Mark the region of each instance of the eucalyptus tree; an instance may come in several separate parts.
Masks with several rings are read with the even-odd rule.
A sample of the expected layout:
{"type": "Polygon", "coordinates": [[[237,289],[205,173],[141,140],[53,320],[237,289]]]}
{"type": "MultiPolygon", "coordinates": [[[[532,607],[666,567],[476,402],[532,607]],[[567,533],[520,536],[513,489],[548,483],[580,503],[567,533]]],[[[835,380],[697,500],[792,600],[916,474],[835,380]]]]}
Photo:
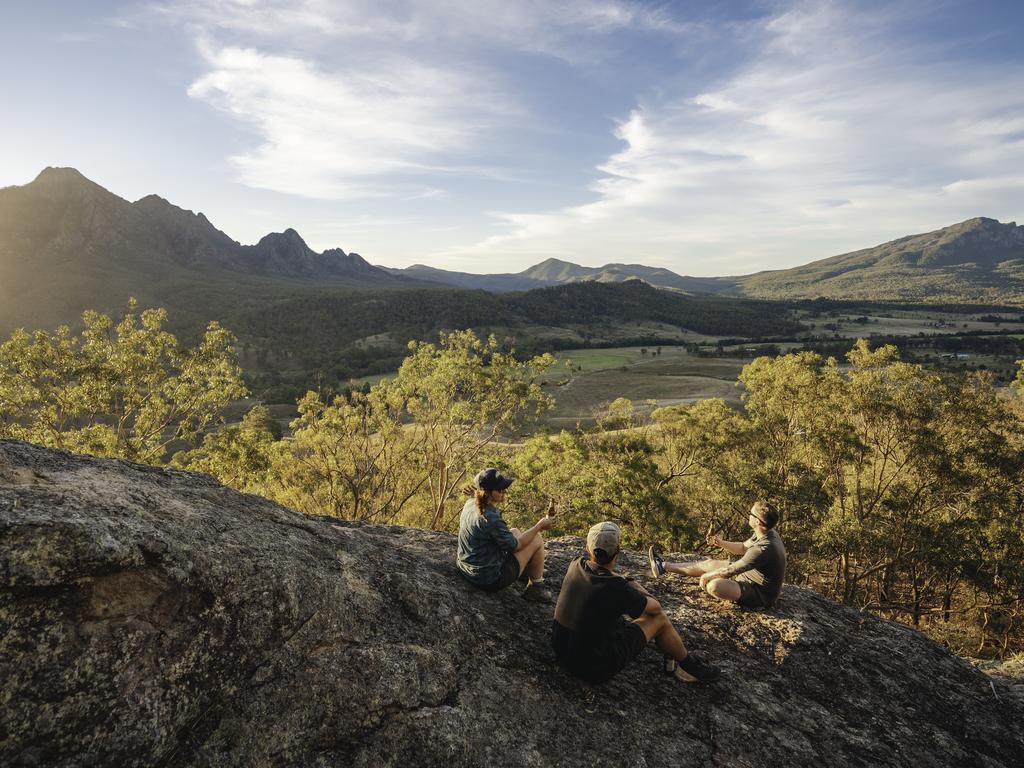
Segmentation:
{"type": "Polygon", "coordinates": [[[161,462],[171,444],[195,441],[202,432],[219,420],[223,407],[246,393],[233,347],[234,337],[216,322],[211,322],[195,348],[182,348],[173,334],[162,328],[168,314],[162,309],[148,309],[136,315],[134,300],[125,316],[116,324],[111,317],[91,310],[83,314],[84,331],[76,335],[65,325],[52,332],[18,330],[0,346],[0,436],[18,438],[47,446],[150,463],[161,462]]]}

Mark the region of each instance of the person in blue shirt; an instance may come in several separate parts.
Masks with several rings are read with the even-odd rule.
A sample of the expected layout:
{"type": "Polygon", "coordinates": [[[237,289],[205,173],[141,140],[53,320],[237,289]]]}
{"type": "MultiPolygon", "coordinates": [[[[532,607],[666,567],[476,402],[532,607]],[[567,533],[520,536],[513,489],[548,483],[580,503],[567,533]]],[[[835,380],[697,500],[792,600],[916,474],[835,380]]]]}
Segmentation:
{"type": "Polygon", "coordinates": [[[479,471],[461,514],[458,538],[457,565],[462,575],[473,585],[487,592],[496,592],[508,586],[524,575],[528,577],[529,583],[523,597],[529,600],[550,603],[553,596],[544,584],[544,565],[545,551],[541,532],[554,526],[554,518],[546,515],[524,533],[508,527],[498,506],[505,501],[507,490],[513,481],[492,467],[479,471]]]}

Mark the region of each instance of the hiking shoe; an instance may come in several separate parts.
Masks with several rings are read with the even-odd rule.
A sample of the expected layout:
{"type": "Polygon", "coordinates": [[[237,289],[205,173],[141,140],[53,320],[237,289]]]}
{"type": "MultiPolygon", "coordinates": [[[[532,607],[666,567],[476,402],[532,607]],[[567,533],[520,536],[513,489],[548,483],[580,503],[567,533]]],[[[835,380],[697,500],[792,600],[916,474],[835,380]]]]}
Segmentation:
{"type": "MultiPolygon", "coordinates": [[[[711,683],[717,681],[720,676],[720,669],[706,662],[691,652],[686,658],[676,664],[673,674],[677,681],[688,683],[711,683]]],[[[666,671],[669,664],[666,663],[666,671]]]]}
{"type": "Polygon", "coordinates": [[[648,550],[648,554],[651,572],[653,577],[657,578],[665,574],[664,561],[660,554],[657,547],[652,545],[648,550]]]}
{"type": "Polygon", "coordinates": [[[554,600],[551,592],[547,587],[542,584],[534,584],[530,583],[527,587],[522,596],[526,600],[539,603],[549,604],[554,600]]]}

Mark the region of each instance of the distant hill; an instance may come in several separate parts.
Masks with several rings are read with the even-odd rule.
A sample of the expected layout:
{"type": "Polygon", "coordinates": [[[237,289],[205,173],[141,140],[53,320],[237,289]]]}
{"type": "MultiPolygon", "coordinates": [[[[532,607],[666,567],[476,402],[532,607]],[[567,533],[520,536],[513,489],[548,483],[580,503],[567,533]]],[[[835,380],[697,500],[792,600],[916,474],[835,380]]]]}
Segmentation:
{"type": "Polygon", "coordinates": [[[303,291],[335,287],[396,288],[427,285],[414,279],[392,275],[341,249],[313,252],[295,230],[269,234],[252,246],[241,245],[216,228],[203,214],[184,210],[153,194],[131,204],[69,168],[47,168],[29,185],[0,188],[0,334],[18,327],[47,327],[74,321],[85,307],[111,311],[123,306],[128,296],[135,295],[141,303],[166,306],[181,319],[202,323],[216,315],[210,310],[252,302],[258,303],[303,291]]]}
{"type": "Polygon", "coordinates": [[[817,261],[793,269],[763,272],[734,279],[739,291],[745,295],[772,299],[825,298],[885,301],[1024,304],[1024,226],[978,217],[928,233],[905,237],[877,246],[817,261]]]}
{"type": "Polygon", "coordinates": [[[601,267],[588,267],[551,258],[519,273],[482,275],[441,270],[421,265],[403,269],[388,269],[389,273],[466,287],[503,292],[584,281],[615,282],[638,279],[657,287],[692,293],[705,293],[782,300],[825,297],[833,299],[922,303],[1024,304],[1024,226],[978,217],[929,233],[909,236],[869,248],[816,261],[803,266],[748,275],[705,278],[683,276],[666,269],[634,264],[608,264],[601,267]]]}
{"type": "Polygon", "coordinates": [[[736,289],[735,279],[727,278],[704,278],[681,276],[667,269],[650,267],[639,264],[608,264],[601,267],[586,267],[573,263],[551,258],[518,273],[478,274],[443,270],[423,265],[414,265],[405,269],[385,268],[390,274],[432,281],[460,287],[478,289],[501,293],[586,281],[610,283],[639,279],[656,287],[692,293],[717,293],[736,289]]]}

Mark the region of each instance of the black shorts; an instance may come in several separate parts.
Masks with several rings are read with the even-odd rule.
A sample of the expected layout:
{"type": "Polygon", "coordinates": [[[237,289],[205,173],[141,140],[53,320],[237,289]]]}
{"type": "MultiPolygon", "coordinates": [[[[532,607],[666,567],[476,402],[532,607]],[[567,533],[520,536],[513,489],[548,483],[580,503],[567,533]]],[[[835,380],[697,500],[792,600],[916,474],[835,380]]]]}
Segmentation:
{"type": "Polygon", "coordinates": [[[520,577],[520,568],[519,563],[513,553],[509,552],[502,563],[497,581],[487,584],[474,584],[485,592],[497,592],[513,584],[520,577]]]}
{"type": "Polygon", "coordinates": [[[770,607],[775,603],[769,597],[767,590],[760,585],[750,581],[741,580],[737,580],[736,584],[740,585],[741,593],[740,599],[737,602],[738,605],[750,608],[763,608],[770,607]]]}
{"type": "Polygon", "coordinates": [[[637,624],[623,619],[600,653],[591,654],[575,660],[567,666],[570,672],[587,682],[593,684],[600,684],[608,681],[642,653],[648,643],[645,633],[637,624]]]}

